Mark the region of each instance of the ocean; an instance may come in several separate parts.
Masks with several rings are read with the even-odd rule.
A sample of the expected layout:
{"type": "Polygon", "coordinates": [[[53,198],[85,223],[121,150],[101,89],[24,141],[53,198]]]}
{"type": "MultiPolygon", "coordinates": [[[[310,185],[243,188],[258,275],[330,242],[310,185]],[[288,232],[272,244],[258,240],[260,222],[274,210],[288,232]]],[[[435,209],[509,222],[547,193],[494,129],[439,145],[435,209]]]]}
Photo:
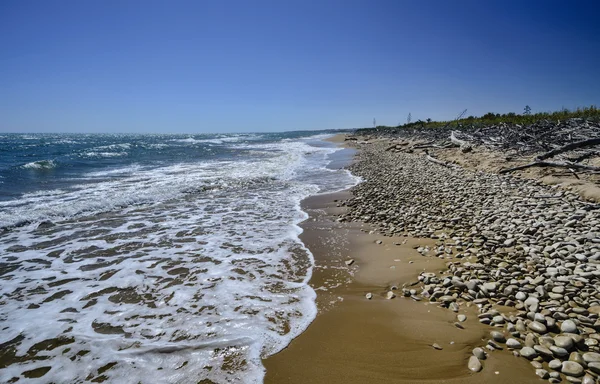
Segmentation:
{"type": "Polygon", "coordinates": [[[175,135],[0,134],[0,382],[72,383],[83,382],[132,383],[261,383],[265,372],[260,360],[281,350],[316,317],[315,292],[309,285],[314,259],[298,237],[302,229],[297,225],[308,217],[300,208],[300,201],[313,194],[333,192],[355,185],[359,179],[331,164],[350,154],[323,139],[331,135],[306,132],[278,133],[175,135]]]}

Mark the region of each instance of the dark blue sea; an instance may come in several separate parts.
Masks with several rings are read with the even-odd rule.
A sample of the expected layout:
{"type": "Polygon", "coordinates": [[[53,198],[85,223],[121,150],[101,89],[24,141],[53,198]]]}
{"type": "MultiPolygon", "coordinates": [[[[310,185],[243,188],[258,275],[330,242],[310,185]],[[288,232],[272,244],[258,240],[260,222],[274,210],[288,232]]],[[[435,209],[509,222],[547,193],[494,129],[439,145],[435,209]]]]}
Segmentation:
{"type": "Polygon", "coordinates": [[[354,185],[359,181],[346,171],[328,165],[345,151],[323,140],[331,134],[296,132],[212,135],[0,134],[0,382],[7,382],[19,377],[19,382],[54,383],[96,382],[121,383],[197,383],[206,379],[218,383],[261,383],[265,372],[260,359],[279,351],[306,328],[316,315],[315,293],[309,285],[314,260],[297,236],[302,232],[298,224],[306,218],[299,202],[310,195],[337,191],[354,185]]]}

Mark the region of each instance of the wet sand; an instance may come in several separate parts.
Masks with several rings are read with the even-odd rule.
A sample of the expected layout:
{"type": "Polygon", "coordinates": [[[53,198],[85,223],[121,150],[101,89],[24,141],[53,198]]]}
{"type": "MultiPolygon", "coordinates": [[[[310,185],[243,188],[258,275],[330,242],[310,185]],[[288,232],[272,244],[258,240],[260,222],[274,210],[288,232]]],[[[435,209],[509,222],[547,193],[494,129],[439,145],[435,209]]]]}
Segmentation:
{"type": "Polygon", "coordinates": [[[385,237],[370,233],[369,226],[356,223],[338,223],[335,216],[343,210],[335,201],[347,198],[349,191],[310,197],[303,202],[303,208],[311,217],[301,225],[304,230],[301,238],[314,255],[316,264],[310,284],[317,292],[318,315],[313,323],[283,351],[264,360],[266,371],[265,383],[512,383],[539,382],[528,362],[515,357],[507,350],[489,353],[488,359],[483,361],[484,371],[472,374],[466,367],[473,347],[484,345],[492,328],[477,322],[477,308],[461,308],[459,312],[467,315],[467,321],[463,323],[465,329],[455,328],[456,314],[433,303],[417,302],[407,298],[399,297],[389,300],[384,296],[391,286],[401,287],[415,281],[421,271],[440,271],[446,266],[443,259],[421,256],[414,248],[418,245],[434,245],[435,240],[398,237],[385,237]],[[432,347],[435,342],[444,349],[437,350],[432,347]],[[354,259],[352,266],[347,266],[345,260],[354,259]],[[369,291],[374,296],[368,301],[365,296],[369,291]]]}

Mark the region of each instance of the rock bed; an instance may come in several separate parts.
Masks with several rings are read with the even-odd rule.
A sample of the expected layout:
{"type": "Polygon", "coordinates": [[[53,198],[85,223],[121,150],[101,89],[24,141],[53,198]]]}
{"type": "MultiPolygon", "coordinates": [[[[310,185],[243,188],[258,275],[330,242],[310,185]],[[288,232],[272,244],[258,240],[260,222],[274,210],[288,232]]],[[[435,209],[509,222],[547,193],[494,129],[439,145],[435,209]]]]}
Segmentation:
{"type": "MultiPolygon", "coordinates": [[[[556,383],[565,380],[575,383],[597,383],[600,374],[600,213],[597,206],[585,202],[570,192],[541,185],[535,181],[441,166],[415,154],[385,152],[386,142],[361,145],[358,160],[350,169],[365,180],[353,189],[353,197],[343,203],[350,208],[338,221],[360,221],[370,223],[383,235],[406,235],[439,239],[436,246],[416,249],[425,257],[447,258],[447,270],[440,273],[422,273],[415,282],[400,288],[403,296],[436,302],[458,313],[462,307],[476,305],[479,309],[479,321],[494,327],[486,346],[475,349],[467,367],[474,372],[485,368],[485,358],[488,352],[506,348],[518,356],[530,360],[540,378],[556,383]]],[[[458,314],[455,326],[463,328],[464,314],[458,314]]]]}

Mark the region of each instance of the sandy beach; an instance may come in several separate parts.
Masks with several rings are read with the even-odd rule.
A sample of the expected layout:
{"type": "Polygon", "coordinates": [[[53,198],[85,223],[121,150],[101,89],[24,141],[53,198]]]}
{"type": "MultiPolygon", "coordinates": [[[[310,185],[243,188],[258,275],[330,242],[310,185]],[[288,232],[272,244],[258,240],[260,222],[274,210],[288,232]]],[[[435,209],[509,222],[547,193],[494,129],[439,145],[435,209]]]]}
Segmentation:
{"type": "Polygon", "coordinates": [[[414,246],[434,244],[432,240],[403,237],[384,237],[370,234],[368,225],[337,223],[333,219],[341,210],[334,201],[348,198],[348,192],[313,197],[304,201],[304,208],[310,215],[310,219],[303,223],[302,239],[315,256],[316,264],[311,284],[318,294],[317,301],[319,312],[315,321],[283,351],[265,360],[267,372],[265,383],[362,383],[417,382],[440,383],[477,383],[538,382],[527,361],[516,358],[509,353],[495,353],[485,361],[486,370],[472,375],[466,365],[472,349],[483,341],[489,328],[477,321],[475,308],[469,308],[459,311],[467,315],[464,330],[454,327],[456,314],[435,304],[427,304],[400,297],[389,300],[384,295],[392,287],[410,283],[422,271],[440,271],[444,266],[443,260],[423,257],[415,251],[414,246]],[[349,259],[355,260],[350,267],[344,263],[349,259]],[[432,344],[438,344],[443,350],[433,349],[432,344]],[[366,299],[367,292],[374,294],[371,300],[366,299]]]}
{"type": "Polygon", "coordinates": [[[554,382],[596,383],[598,375],[598,292],[594,287],[598,280],[597,214],[577,193],[548,187],[528,180],[433,164],[420,154],[385,153],[390,144],[386,140],[358,143],[360,152],[351,168],[367,179],[350,191],[310,197],[303,202],[303,208],[311,217],[301,225],[304,231],[301,238],[316,258],[311,285],[317,292],[318,315],[313,323],[283,351],[265,360],[267,371],[265,382],[397,383],[530,383],[543,379],[554,382]],[[554,208],[561,212],[558,219],[548,215],[554,208]],[[536,196],[551,196],[558,200],[540,201],[536,196]]]}
{"type": "MultiPolygon", "coordinates": [[[[369,225],[360,223],[344,223],[336,221],[337,216],[347,210],[338,203],[352,196],[348,190],[340,193],[314,196],[303,201],[303,208],[311,217],[301,225],[304,231],[301,238],[314,255],[316,264],[310,284],[317,292],[317,304],[319,312],[315,321],[283,351],[264,360],[267,371],[265,383],[306,383],[310,382],[351,383],[427,382],[432,383],[478,383],[537,382],[527,361],[517,359],[510,353],[496,353],[485,361],[486,368],[483,372],[474,374],[467,369],[467,361],[473,348],[480,344],[489,331],[488,327],[478,322],[476,308],[465,308],[459,311],[467,316],[463,330],[455,326],[456,314],[433,303],[424,303],[401,297],[401,293],[393,288],[410,285],[420,272],[438,272],[446,266],[444,260],[436,258],[424,258],[415,249],[420,246],[434,246],[435,240],[410,237],[385,237],[375,234],[369,225]],[[386,295],[392,288],[398,297],[387,299],[386,295]],[[365,297],[369,292],[374,296],[369,300],[365,297]],[[433,348],[434,343],[443,349],[433,348]]],[[[343,135],[337,135],[331,140],[343,144],[343,135]]]]}

